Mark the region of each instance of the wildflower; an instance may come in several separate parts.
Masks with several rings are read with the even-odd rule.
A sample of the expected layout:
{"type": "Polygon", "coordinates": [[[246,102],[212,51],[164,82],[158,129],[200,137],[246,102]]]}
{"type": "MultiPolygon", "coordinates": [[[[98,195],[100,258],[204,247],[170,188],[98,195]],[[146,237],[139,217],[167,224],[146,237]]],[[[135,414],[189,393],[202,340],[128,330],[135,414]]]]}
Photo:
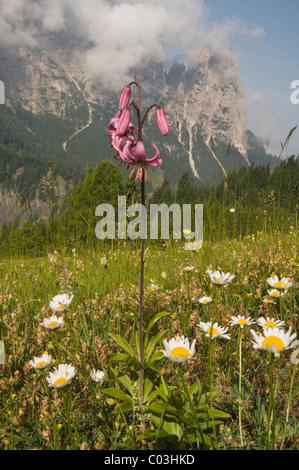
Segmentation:
{"type": "Polygon", "coordinates": [[[62,294],[55,296],[50,302],[50,308],[54,310],[55,311],[63,311],[68,307],[71,302],[73,298],[73,295],[69,296],[66,294],[62,294]]]}
{"type": "Polygon", "coordinates": [[[194,270],[194,266],[188,266],[184,268],[184,271],[189,272],[193,271],[194,270]]]}
{"type": "Polygon", "coordinates": [[[299,349],[296,349],[296,350],[292,352],[291,356],[291,360],[292,364],[297,365],[299,363],[299,359],[297,357],[299,354],[299,349]]]}
{"type": "Polygon", "coordinates": [[[206,304],[210,302],[212,302],[213,298],[212,300],[212,297],[202,296],[204,297],[202,297],[199,299],[199,303],[206,304]]]}
{"type": "Polygon", "coordinates": [[[144,172],[144,179],[147,179],[146,167],[150,166],[152,167],[156,167],[162,164],[162,160],[160,157],[160,153],[157,147],[152,142],[151,145],[155,151],[155,156],[151,158],[147,158],[144,145],[141,139],[135,143],[132,139],[128,139],[122,150],[119,151],[119,154],[122,160],[129,165],[135,165],[129,177],[129,180],[132,176],[137,167],[137,171],[135,181],[141,181],[143,176],[143,170],[144,172]]]}
{"type": "Polygon", "coordinates": [[[235,277],[235,275],[232,275],[229,273],[224,274],[224,272],[221,272],[218,270],[214,272],[208,269],[207,272],[212,282],[217,285],[225,285],[231,282],[235,277]]]}
{"type": "Polygon", "coordinates": [[[189,340],[183,336],[179,337],[173,338],[169,341],[165,340],[163,341],[165,349],[165,351],[162,351],[165,357],[169,358],[173,362],[180,363],[185,362],[193,356],[195,352],[195,346],[196,340],[192,341],[191,349],[189,344],[189,340]]]}
{"type": "Polygon", "coordinates": [[[50,387],[58,388],[62,388],[69,384],[71,380],[75,377],[76,373],[76,369],[72,366],[67,364],[59,364],[57,368],[52,372],[49,375],[49,377],[47,377],[47,381],[50,387]]]}
{"type": "Polygon", "coordinates": [[[231,213],[234,213],[235,211],[234,207],[233,209],[232,207],[230,210],[231,213]]]}
{"type": "Polygon", "coordinates": [[[151,283],[151,284],[147,286],[147,289],[151,291],[155,291],[159,289],[159,288],[157,284],[151,283]]]}
{"type": "Polygon", "coordinates": [[[93,381],[97,382],[97,383],[102,381],[105,377],[105,375],[102,371],[94,369],[93,368],[90,372],[90,377],[91,377],[93,381]]]}
{"type": "Polygon", "coordinates": [[[52,358],[48,353],[44,353],[41,357],[33,357],[33,360],[30,360],[29,363],[33,368],[38,369],[43,369],[47,367],[51,364],[52,358]]]}
{"type": "Polygon", "coordinates": [[[274,353],[275,357],[278,357],[282,351],[292,348],[296,347],[299,343],[299,341],[294,341],[296,333],[291,335],[292,327],[289,328],[288,332],[285,332],[281,329],[277,327],[271,328],[264,328],[263,334],[257,333],[253,330],[250,330],[253,336],[254,340],[252,341],[254,349],[260,349],[264,350],[268,352],[274,353]]]}
{"type": "Polygon", "coordinates": [[[122,91],[120,96],[119,103],[119,110],[122,111],[127,107],[130,101],[131,94],[131,90],[130,86],[125,86],[122,91]]]}
{"type": "Polygon", "coordinates": [[[161,106],[157,106],[156,109],[156,120],[159,128],[161,132],[164,136],[167,136],[169,132],[169,126],[165,111],[164,110],[161,106]]]}
{"type": "Polygon", "coordinates": [[[290,280],[289,278],[284,277],[281,279],[279,279],[277,275],[274,275],[274,277],[271,277],[267,279],[267,281],[271,287],[278,289],[287,289],[293,286],[293,284],[290,280]]]}
{"type": "Polygon", "coordinates": [[[272,328],[277,327],[279,328],[284,326],[285,322],[280,320],[276,320],[273,318],[271,318],[267,317],[266,319],[262,317],[261,317],[257,320],[257,324],[264,328],[272,328]]]}
{"type": "Polygon", "coordinates": [[[213,339],[217,337],[221,337],[223,338],[230,339],[230,335],[225,333],[228,331],[228,327],[224,328],[224,327],[219,326],[217,322],[215,323],[210,322],[204,323],[206,322],[200,322],[200,323],[196,325],[206,333],[206,336],[210,337],[213,339]]]}
{"type": "Polygon", "coordinates": [[[230,320],[231,325],[240,325],[242,329],[246,325],[251,325],[255,323],[251,318],[251,317],[246,318],[243,316],[240,315],[236,316],[232,316],[231,322],[230,320]]]}
{"type": "Polygon", "coordinates": [[[119,136],[124,136],[130,123],[131,117],[131,109],[127,107],[122,111],[117,124],[116,133],[119,136]]]}
{"type": "Polygon", "coordinates": [[[272,297],[276,297],[274,298],[283,297],[285,294],[285,292],[280,292],[276,289],[271,289],[273,290],[267,290],[267,291],[271,298],[272,297]]]}
{"type": "Polygon", "coordinates": [[[277,303],[272,300],[274,299],[268,298],[267,298],[263,300],[264,303],[269,304],[275,304],[277,303]]]}
{"type": "Polygon", "coordinates": [[[56,315],[51,316],[51,317],[44,319],[41,325],[49,329],[55,329],[60,327],[64,325],[64,321],[61,317],[57,317],[56,315]]]}

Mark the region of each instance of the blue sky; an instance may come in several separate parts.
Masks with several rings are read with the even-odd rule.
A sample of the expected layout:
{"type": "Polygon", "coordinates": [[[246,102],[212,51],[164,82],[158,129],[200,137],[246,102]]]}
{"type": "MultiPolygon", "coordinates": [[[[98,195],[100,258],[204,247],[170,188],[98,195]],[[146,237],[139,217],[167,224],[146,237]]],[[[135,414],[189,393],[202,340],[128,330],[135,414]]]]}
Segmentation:
{"type": "Polygon", "coordinates": [[[292,104],[290,98],[292,91],[290,87],[292,81],[299,80],[299,0],[205,0],[205,4],[209,11],[206,18],[212,22],[219,22],[236,17],[249,26],[255,26],[263,29],[264,33],[256,37],[252,37],[240,34],[232,35],[229,41],[237,57],[241,73],[243,86],[248,102],[247,110],[249,127],[255,134],[268,136],[270,140],[270,151],[277,154],[280,150],[280,143],[284,141],[292,127],[298,125],[287,147],[286,154],[299,153],[299,105],[292,104]]]}

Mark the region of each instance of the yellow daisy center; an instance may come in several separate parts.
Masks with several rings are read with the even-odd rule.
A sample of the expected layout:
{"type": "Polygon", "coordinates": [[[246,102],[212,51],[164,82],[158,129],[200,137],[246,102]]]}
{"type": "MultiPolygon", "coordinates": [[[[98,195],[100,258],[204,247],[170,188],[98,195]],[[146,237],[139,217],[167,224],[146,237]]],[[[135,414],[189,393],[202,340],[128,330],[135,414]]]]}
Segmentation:
{"type": "Polygon", "coordinates": [[[268,303],[272,303],[272,299],[266,299],[265,302],[268,303]]]}
{"type": "Polygon", "coordinates": [[[277,281],[274,285],[274,286],[279,288],[280,287],[284,288],[286,287],[286,283],[282,281],[277,281]]]}
{"type": "Polygon", "coordinates": [[[212,336],[218,336],[219,334],[218,330],[214,328],[211,330],[211,328],[208,328],[207,331],[208,334],[212,336]],[[212,330],[212,334],[211,332],[212,330]]]}
{"type": "Polygon", "coordinates": [[[48,323],[49,328],[50,327],[53,327],[58,324],[58,322],[54,320],[48,323]]]}
{"type": "Polygon", "coordinates": [[[279,297],[279,293],[275,292],[273,292],[272,291],[271,296],[275,297],[279,297]]]}
{"type": "Polygon", "coordinates": [[[265,327],[269,328],[270,327],[275,327],[276,325],[277,324],[273,321],[268,321],[265,323],[265,327]]]}
{"type": "Polygon", "coordinates": [[[42,367],[45,363],[45,361],[41,361],[37,363],[36,366],[37,368],[42,367]]]}
{"type": "Polygon", "coordinates": [[[219,285],[219,282],[220,278],[215,278],[215,280],[219,285]]]}
{"type": "Polygon", "coordinates": [[[238,319],[237,323],[240,324],[247,324],[247,320],[245,319],[238,319]]]}
{"type": "Polygon", "coordinates": [[[58,308],[59,310],[63,309],[61,308],[64,307],[65,303],[64,305],[63,303],[59,305],[58,308]]]}
{"type": "Polygon", "coordinates": [[[177,358],[179,356],[183,356],[183,358],[190,356],[190,353],[185,347],[179,346],[171,350],[171,356],[175,358],[177,358]]]}
{"type": "Polygon", "coordinates": [[[276,346],[276,351],[279,352],[284,349],[284,343],[279,337],[275,336],[267,336],[269,337],[265,338],[262,344],[263,346],[263,348],[270,347],[270,351],[273,348],[271,347],[276,346]]]}
{"type": "Polygon", "coordinates": [[[57,387],[59,386],[67,383],[67,380],[65,378],[61,377],[59,378],[54,382],[54,386],[57,387]]]}
{"type": "Polygon", "coordinates": [[[208,299],[204,299],[203,302],[205,304],[209,302],[209,300],[208,299]]]}

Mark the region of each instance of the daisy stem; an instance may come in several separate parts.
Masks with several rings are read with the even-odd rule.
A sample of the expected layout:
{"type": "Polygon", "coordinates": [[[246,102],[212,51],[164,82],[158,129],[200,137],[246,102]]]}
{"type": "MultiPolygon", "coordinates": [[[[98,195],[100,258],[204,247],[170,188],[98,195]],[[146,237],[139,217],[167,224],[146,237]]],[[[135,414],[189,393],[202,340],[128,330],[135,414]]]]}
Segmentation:
{"type": "Polygon", "coordinates": [[[268,421],[268,428],[267,447],[271,446],[270,445],[271,428],[272,428],[272,432],[273,450],[275,447],[275,431],[274,400],[273,379],[273,353],[270,352],[269,355],[269,400],[268,421]]]}
{"type": "Polygon", "coordinates": [[[243,447],[242,426],[241,414],[242,412],[242,406],[241,402],[242,396],[242,332],[242,328],[240,328],[239,335],[239,429],[241,445],[243,447]]]}
{"type": "MultiPolygon", "coordinates": [[[[54,417],[51,400],[51,396],[50,394],[49,387],[48,387],[45,375],[45,370],[43,370],[43,376],[42,380],[47,394],[48,399],[48,403],[51,417],[52,421],[53,429],[53,441],[54,449],[52,450],[57,450],[57,440],[58,442],[57,435],[57,430],[56,423],[54,417]]],[[[59,445],[58,448],[59,450],[59,445]]]]}
{"type": "Polygon", "coordinates": [[[289,394],[288,399],[287,409],[286,414],[285,423],[282,441],[281,443],[280,450],[283,450],[283,447],[285,439],[287,426],[288,424],[290,407],[291,399],[293,384],[295,376],[298,366],[298,364],[296,364],[293,370],[293,372],[291,378],[289,394]]]}
{"type": "Polygon", "coordinates": [[[70,410],[70,403],[68,387],[67,386],[62,390],[63,392],[63,398],[66,416],[68,431],[69,436],[72,450],[75,450],[76,448],[75,443],[74,445],[73,435],[71,427],[70,410]]]}
{"type": "MultiPolygon", "coordinates": [[[[208,362],[209,366],[209,394],[210,408],[212,411],[212,401],[213,393],[212,395],[213,387],[213,376],[212,363],[212,359],[213,353],[212,355],[213,349],[213,326],[214,322],[212,320],[211,329],[211,335],[209,339],[209,358],[208,362]]],[[[214,418],[212,414],[212,423],[215,441],[217,447],[216,431],[215,427],[214,418]]]]}

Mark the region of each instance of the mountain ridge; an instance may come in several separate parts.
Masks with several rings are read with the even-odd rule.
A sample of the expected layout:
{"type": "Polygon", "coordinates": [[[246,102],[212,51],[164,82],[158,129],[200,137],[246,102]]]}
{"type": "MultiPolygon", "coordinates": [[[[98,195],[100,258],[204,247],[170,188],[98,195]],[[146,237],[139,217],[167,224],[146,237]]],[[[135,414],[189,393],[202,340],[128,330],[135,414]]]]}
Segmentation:
{"type": "MultiPolygon", "coordinates": [[[[206,44],[199,51],[197,56],[187,65],[175,63],[166,71],[162,62],[152,62],[131,71],[132,77],[136,76],[141,84],[144,109],[154,102],[162,105],[167,113],[170,125],[170,133],[166,138],[160,135],[155,120],[154,113],[150,114],[144,130],[144,140],[151,151],[150,143],[154,142],[160,150],[163,160],[162,166],[149,172],[148,191],[154,190],[163,177],[167,176],[173,186],[184,172],[189,171],[200,185],[212,184],[225,177],[232,168],[250,164],[258,153],[257,161],[275,165],[277,159],[267,154],[264,143],[259,141],[248,129],[247,118],[243,104],[244,96],[239,70],[230,46],[225,46],[221,54],[211,54],[210,46],[206,44]]],[[[70,54],[67,60],[58,47],[56,51],[43,47],[18,47],[11,55],[4,48],[0,49],[0,78],[5,83],[7,107],[23,132],[25,141],[32,141],[38,159],[49,164],[62,162],[71,168],[73,181],[79,164],[82,171],[87,164],[94,165],[101,159],[112,159],[113,152],[106,136],[108,123],[117,110],[120,91],[103,87],[100,82],[87,75],[76,60],[76,54],[70,54]]],[[[0,119],[2,114],[2,136],[5,136],[5,111],[2,105],[0,109],[0,119]]],[[[24,145],[22,141],[16,151],[20,154],[24,145]]],[[[5,143],[2,137],[1,144],[11,146],[12,142],[5,143]]],[[[71,176],[67,175],[65,180],[70,182],[71,176]]],[[[36,181],[37,189],[41,182],[36,181]]]]}

